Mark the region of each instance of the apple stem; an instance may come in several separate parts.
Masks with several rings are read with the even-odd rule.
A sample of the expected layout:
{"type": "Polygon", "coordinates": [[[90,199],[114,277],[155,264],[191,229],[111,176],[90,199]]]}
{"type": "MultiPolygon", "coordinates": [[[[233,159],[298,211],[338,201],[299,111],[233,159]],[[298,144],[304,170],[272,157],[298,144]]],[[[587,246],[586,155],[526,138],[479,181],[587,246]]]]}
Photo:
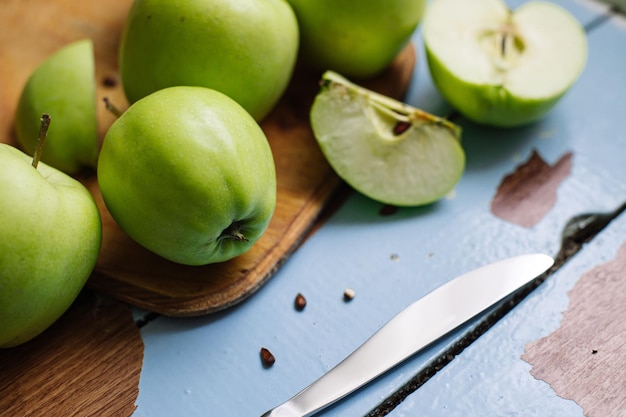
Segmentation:
{"type": "Polygon", "coordinates": [[[108,97],[104,97],[103,100],[105,104],[106,109],[110,112],[117,117],[120,117],[122,113],[116,106],[112,104],[112,103],[108,97]]]}
{"type": "Polygon", "coordinates": [[[32,166],[36,169],[41,158],[49,127],[51,119],[48,113],[44,113],[41,117],[40,122],[41,120],[39,133],[37,143],[33,157],[32,166]]]}
{"type": "Polygon", "coordinates": [[[505,58],[513,51],[514,53],[515,49],[516,35],[515,29],[512,24],[507,24],[500,30],[500,52],[502,57],[505,58]]]}
{"type": "Polygon", "coordinates": [[[230,226],[223,231],[218,239],[231,239],[244,242],[249,240],[241,231],[242,227],[239,222],[233,222],[230,226]]]}

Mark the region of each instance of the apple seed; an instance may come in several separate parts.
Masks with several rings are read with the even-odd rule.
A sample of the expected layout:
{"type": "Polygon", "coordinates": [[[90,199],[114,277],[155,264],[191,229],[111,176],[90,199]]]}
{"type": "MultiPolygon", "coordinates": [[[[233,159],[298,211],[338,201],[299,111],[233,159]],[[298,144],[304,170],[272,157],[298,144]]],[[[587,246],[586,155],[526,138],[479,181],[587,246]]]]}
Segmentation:
{"type": "Polygon", "coordinates": [[[355,292],[352,288],[348,288],[344,290],[344,301],[348,302],[355,298],[355,292]]]}
{"type": "Polygon", "coordinates": [[[388,204],[384,204],[380,209],[378,213],[381,216],[388,216],[393,215],[398,212],[398,207],[393,205],[388,204]]]}
{"type": "Polygon", "coordinates": [[[300,293],[299,292],[296,296],[294,303],[295,308],[297,311],[301,311],[306,307],[307,301],[305,297],[300,293]]]}
{"type": "Polygon", "coordinates": [[[108,88],[112,88],[116,87],[118,83],[116,78],[112,76],[107,76],[103,78],[102,83],[103,86],[108,88]]]}
{"type": "Polygon", "coordinates": [[[266,348],[262,346],[260,353],[262,363],[264,367],[268,368],[272,366],[275,362],[275,358],[273,354],[266,348]]]}
{"type": "Polygon", "coordinates": [[[398,136],[405,132],[411,127],[411,123],[406,121],[398,121],[395,125],[393,129],[393,131],[394,135],[398,136]]]}

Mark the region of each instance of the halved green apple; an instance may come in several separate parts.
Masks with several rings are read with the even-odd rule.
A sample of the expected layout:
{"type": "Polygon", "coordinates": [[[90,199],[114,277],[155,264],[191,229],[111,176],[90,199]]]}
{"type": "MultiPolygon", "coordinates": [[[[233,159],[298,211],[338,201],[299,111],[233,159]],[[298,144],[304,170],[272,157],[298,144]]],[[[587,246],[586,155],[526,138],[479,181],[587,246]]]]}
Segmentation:
{"type": "Polygon", "coordinates": [[[502,127],[522,125],[543,117],[559,100],[575,82],[585,67],[587,56],[587,42],[585,33],[579,22],[566,10],[552,3],[540,1],[529,1],[513,11],[501,0],[434,0],[427,8],[423,23],[423,35],[429,67],[435,84],[444,98],[467,118],[475,122],[502,127]]]}
{"type": "Polygon", "coordinates": [[[461,129],[451,122],[425,112],[401,102],[354,84],[335,72],[328,71],[323,74],[321,89],[314,101],[310,116],[312,128],[317,141],[328,162],[338,175],[357,191],[377,201],[398,206],[417,206],[431,203],[441,198],[453,189],[462,176],[465,166],[465,154],[460,142],[461,129]]]}

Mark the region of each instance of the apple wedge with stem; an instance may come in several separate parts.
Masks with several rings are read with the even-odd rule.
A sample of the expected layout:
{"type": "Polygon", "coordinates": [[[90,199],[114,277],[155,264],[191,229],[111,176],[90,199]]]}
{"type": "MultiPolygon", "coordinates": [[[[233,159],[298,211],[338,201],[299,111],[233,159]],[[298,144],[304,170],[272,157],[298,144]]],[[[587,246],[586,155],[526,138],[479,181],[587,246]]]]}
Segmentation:
{"type": "Polygon", "coordinates": [[[95,65],[93,43],[90,39],[81,39],[68,44],[51,55],[38,66],[29,77],[21,93],[16,111],[15,122],[16,137],[21,148],[32,155],[37,147],[37,131],[39,127],[34,121],[43,113],[48,113],[55,118],[55,123],[50,129],[48,142],[42,161],[72,176],[84,168],[95,169],[98,155],[98,125],[96,113],[96,98],[95,65]]]}
{"type": "Polygon", "coordinates": [[[312,105],[310,116],[313,133],[326,159],[337,174],[354,189],[376,201],[397,206],[418,206],[435,202],[450,192],[462,177],[465,167],[465,153],[461,145],[461,128],[454,123],[355,84],[333,71],[326,71],[322,77],[321,88],[312,105]]]}

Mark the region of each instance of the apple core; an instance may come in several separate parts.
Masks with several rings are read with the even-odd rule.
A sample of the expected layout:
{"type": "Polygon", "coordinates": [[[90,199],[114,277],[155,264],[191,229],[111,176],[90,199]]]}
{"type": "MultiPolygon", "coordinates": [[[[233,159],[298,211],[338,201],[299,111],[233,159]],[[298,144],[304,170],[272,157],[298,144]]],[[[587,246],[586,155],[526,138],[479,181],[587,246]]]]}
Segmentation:
{"type": "Polygon", "coordinates": [[[489,30],[480,36],[480,43],[486,54],[492,57],[494,67],[503,73],[509,70],[517,64],[524,51],[524,42],[517,33],[514,26],[510,23],[506,23],[496,30],[489,30]]]}

